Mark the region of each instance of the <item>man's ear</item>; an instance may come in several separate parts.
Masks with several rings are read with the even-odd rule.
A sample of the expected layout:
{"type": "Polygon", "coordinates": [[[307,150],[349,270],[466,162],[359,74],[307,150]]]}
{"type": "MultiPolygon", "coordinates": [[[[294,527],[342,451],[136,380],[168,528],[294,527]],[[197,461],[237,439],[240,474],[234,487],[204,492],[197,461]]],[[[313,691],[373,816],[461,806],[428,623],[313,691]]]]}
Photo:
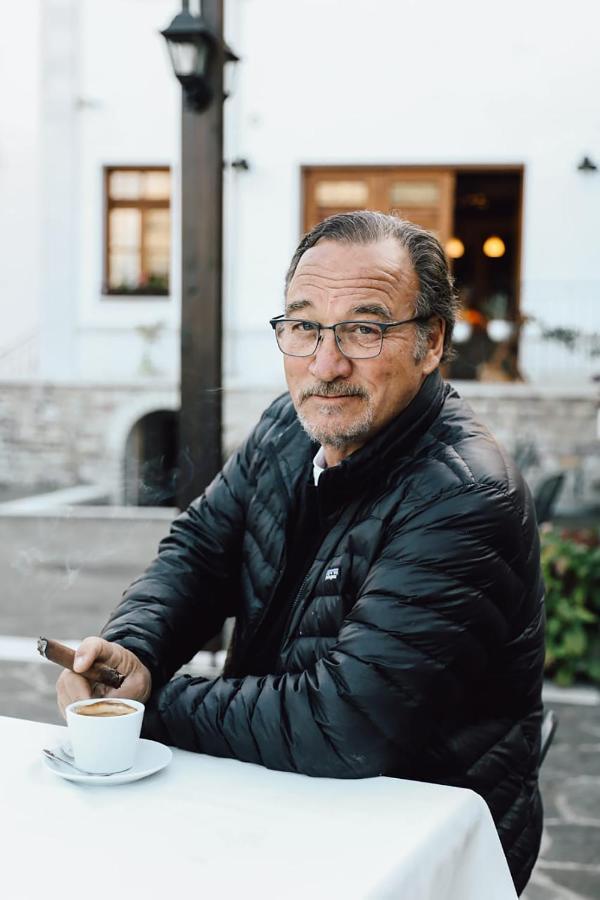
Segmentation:
{"type": "Polygon", "coordinates": [[[444,349],[444,344],[445,328],[446,324],[444,320],[440,318],[434,318],[430,324],[430,328],[428,340],[428,349],[423,361],[423,371],[427,375],[434,371],[439,365],[444,349]]]}

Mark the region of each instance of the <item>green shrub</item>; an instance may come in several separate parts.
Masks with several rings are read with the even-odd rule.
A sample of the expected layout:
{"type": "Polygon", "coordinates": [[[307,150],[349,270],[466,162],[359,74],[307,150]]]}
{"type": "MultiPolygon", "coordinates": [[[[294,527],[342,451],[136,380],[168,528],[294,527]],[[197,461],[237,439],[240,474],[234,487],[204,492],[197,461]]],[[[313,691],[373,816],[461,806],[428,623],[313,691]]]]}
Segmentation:
{"type": "Polygon", "coordinates": [[[561,685],[571,684],[575,680],[600,682],[600,529],[559,530],[551,526],[543,526],[541,533],[541,548],[542,568],[546,586],[546,674],[561,685]]]}

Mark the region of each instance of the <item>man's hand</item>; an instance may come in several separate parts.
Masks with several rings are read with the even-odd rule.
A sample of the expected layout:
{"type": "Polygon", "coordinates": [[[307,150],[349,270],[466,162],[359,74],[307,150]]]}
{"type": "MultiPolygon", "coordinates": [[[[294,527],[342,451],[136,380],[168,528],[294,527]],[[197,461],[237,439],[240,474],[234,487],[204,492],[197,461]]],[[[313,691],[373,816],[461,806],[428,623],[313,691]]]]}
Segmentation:
{"type": "Polygon", "coordinates": [[[99,637],[88,637],[83,640],[76,653],[74,663],[75,673],[65,669],[57,680],[57,701],[61,713],[65,718],[65,709],[71,703],[77,700],[88,699],[96,696],[121,697],[145,702],[151,694],[151,676],[149,671],[132,652],[115,643],[109,642],[99,637]],[[100,684],[92,684],[78,673],[84,672],[96,662],[103,663],[117,670],[126,677],[120,688],[116,689],[100,684]]]}

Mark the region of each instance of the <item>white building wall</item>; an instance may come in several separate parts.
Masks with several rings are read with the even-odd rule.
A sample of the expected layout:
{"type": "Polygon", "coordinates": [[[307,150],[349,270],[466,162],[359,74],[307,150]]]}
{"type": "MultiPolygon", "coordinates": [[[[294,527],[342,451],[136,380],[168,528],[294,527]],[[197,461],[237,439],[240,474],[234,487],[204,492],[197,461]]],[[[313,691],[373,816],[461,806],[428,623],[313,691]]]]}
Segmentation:
{"type": "MultiPolygon", "coordinates": [[[[577,172],[577,164],[586,152],[600,164],[600,124],[596,96],[600,73],[597,39],[600,8],[589,0],[525,4],[512,0],[492,9],[470,0],[447,4],[417,0],[376,0],[368,6],[355,0],[226,0],[227,39],[240,57],[233,95],[226,102],[226,159],[247,158],[250,171],[225,170],[225,375],[230,388],[275,392],[283,387],[281,361],[266,320],[281,309],[283,275],[301,229],[300,167],[307,164],[525,164],[525,185],[522,260],[522,310],[552,325],[578,324],[599,331],[600,256],[596,248],[600,222],[600,174],[577,172]]],[[[2,274],[19,308],[19,326],[7,326],[0,347],[32,326],[37,296],[42,307],[43,377],[108,382],[177,379],[179,308],[178,195],[174,190],[172,298],[103,298],[101,292],[103,244],[102,167],[120,164],[172,164],[175,188],[178,182],[180,94],[159,32],[180,8],[174,0],[41,0],[27,5],[27,12],[45,16],[41,68],[34,78],[19,56],[22,43],[3,29],[0,88],[12,103],[0,112],[16,130],[13,142],[0,135],[0,148],[8,148],[9,170],[0,159],[0,182],[11,197],[24,196],[16,220],[0,208],[0,234],[12,255],[2,274]],[[41,268],[33,266],[30,233],[42,235],[41,268]],[[146,345],[138,328],[157,325],[162,332],[155,345],[146,345]],[[23,103],[12,98],[7,83],[17,70],[23,103]],[[41,156],[42,192],[31,176],[37,152],[41,156]],[[42,109],[35,107],[41,83],[44,91],[42,109]]],[[[539,345],[532,325],[525,332],[522,359],[525,371],[534,381],[588,380],[595,364],[575,366],[569,352],[539,345]]]]}
{"type": "Polygon", "coordinates": [[[83,237],[78,285],[78,376],[87,381],[124,381],[141,378],[153,369],[156,377],[178,379],[179,275],[179,246],[174,239],[170,297],[118,297],[102,295],[104,239],[103,226],[103,167],[109,165],[170,165],[173,169],[173,232],[175,237],[179,209],[178,178],[180,92],[171,71],[166,46],[159,30],[167,25],[175,11],[172,0],[81,0],[81,42],[85,50],[82,59],[80,93],[81,99],[80,132],[81,156],[79,230],[83,237]],[[161,333],[155,342],[148,345],[138,329],[156,325],[161,333]]]}
{"type": "Polygon", "coordinates": [[[40,105],[39,61],[41,29],[39,0],[24,4],[7,4],[3,6],[0,33],[0,304],[1,317],[0,338],[0,376],[18,377],[32,374],[37,360],[39,264],[38,222],[41,210],[39,191],[40,105]]]}
{"type": "Polygon", "coordinates": [[[67,380],[77,374],[77,332],[78,300],[77,281],[85,237],[78,229],[78,211],[82,202],[79,179],[80,167],[79,127],[80,97],[78,92],[80,67],[83,48],[80,41],[80,6],[77,0],[43,0],[41,7],[40,88],[40,214],[38,224],[40,243],[39,269],[40,337],[40,374],[49,376],[55,381],[67,380]]]}
{"type": "MultiPolygon", "coordinates": [[[[305,0],[300,4],[273,0],[239,0],[242,40],[238,103],[241,107],[238,149],[253,167],[240,183],[238,215],[241,251],[236,260],[243,296],[237,297],[240,329],[231,333],[238,378],[269,382],[278,378],[280,361],[267,350],[270,337],[262,324],[279,309],[282,274],[299,234],[300,208],[299,168],[303,164],[522,164],[526,165],[522,270],[524,312],[554,324],[572,325],[580,312],[589,327],[600,331],[600,254],[596,251],[600,223],[600,174],[580,173],[576,167],[585,152],[600,162],[600,123],[596,99],[600,70],[597,36],[600,8],[587,0],[526,4],[511,0],[491,9],[470,0],[458,0],[452,4],[378,0],[367,7],[356,0],[305,0]]],[[[523,352],[524,366],[530,377],[565,379],[573,369],[572,357],[545,344],[543,354],[523,352]]]]}

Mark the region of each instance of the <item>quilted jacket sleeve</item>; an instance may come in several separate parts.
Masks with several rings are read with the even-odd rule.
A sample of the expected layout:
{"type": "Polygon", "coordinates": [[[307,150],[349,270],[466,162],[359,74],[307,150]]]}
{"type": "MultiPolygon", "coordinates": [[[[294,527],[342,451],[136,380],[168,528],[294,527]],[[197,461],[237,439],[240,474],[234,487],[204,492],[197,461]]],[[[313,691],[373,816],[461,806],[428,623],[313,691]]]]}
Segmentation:
{"type": "MultiPolygon", "coordinates": [[[[366,777],[388,772],[406,776],[447,704],[459,703],[484,671],[490,656],[511,640],[517,620],[523,620],[522,599],[533,592],[521,582],[523,528],[522,515],[509,498],[490,486],[471,484],[437,498],[390,529],[389,536],[340,629],[336,644],[308,670],[259,677],[203,679],[178,676],[155,695],[146,722],[146,735],[191,750],[258,763],[271,768],[332,777],[366,777]]],[[[540,628],[540,610],[531,613],[540,628]]]]}
{"type": "Polygon", "coordinates": [[[229,461],[200,498],[173,522],[169,535],[160,543],[158,555],[143,574],[130,586],[102,632],[104,639],[119,643],[134,652],[151,671],[153,687],[164,684],[182,664],[219,631],[226,618],[236,614],[237,584],[230,574],[239,570],[239,558],[244,525],[249,471],[255,444],[265,426],[263,421],[244,445],[229,461]]]}

